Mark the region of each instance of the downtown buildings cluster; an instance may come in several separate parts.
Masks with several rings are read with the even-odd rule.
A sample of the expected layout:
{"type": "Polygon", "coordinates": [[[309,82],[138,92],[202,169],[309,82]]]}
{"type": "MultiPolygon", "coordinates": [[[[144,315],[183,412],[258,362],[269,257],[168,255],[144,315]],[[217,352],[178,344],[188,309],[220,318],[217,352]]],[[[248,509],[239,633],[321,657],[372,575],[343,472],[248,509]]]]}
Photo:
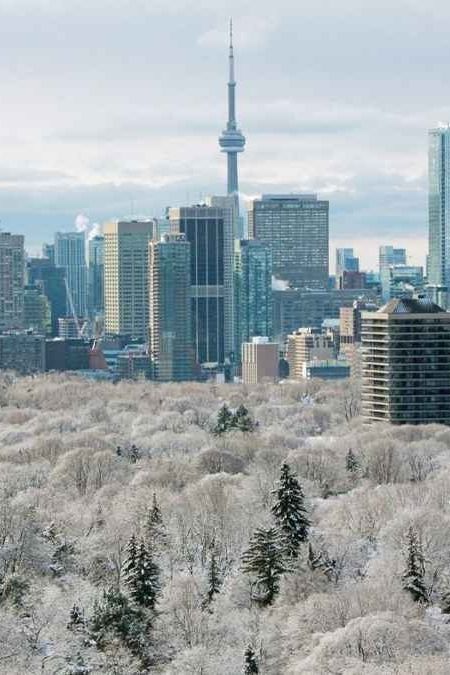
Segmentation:
{"type": "Polygon", "coordinates": [[[47,370],[76,370],[94,377],[128,378],[145,377],[163,382],[214,378],[252,383],[289,378],[342,378],[357,373],[363,380],[363,409],[367,418],[398,422],[450,420],[450,380],[441,374],[450,360],[448,298],[450,283],[450,128],[444,127],[429,132],[429,254],[426,268],[409,264],[406,249],[387,245],[379,247],[379,269],[372,273],[362,270],[353,248],[337,248],[335,276],[329,276],[329,203],[314,194],[266,194],[249,202],[246,225],[239,201],[238,157],[247,142],[236,121],[236,88],[233,45],[230,38],[227,124],[219,139],[220,150],[227,155],[227,195],[211,197],[199,204],[167,208],[164,218],[124,219],[103,224],[102,233],[57,232],[52,244],[44,245],[42,257],[25,259],[23,236],[0,232],[0,366],[26,373],[47,370]],[[401,353],[408,334],[413,352],[401,353]],[[437,337],[425,339],[435,326],[437,337]],[[417,369],[411,368],[411,357],[417,358],[417,369]],[[402,342],[394,349],[394,335],[402,342]]]}

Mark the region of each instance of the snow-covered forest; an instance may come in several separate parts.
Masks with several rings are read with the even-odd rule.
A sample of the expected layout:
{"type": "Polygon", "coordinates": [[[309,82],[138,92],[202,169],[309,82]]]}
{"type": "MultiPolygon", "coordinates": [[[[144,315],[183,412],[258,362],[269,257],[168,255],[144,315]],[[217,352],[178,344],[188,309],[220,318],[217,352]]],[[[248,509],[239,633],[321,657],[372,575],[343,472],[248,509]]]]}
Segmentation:
{"type": "Polygon", "coordinates": [[[5,374],[0,381],[0,672],[8,675],[48,673],[65,675],[163,673],[168,675],[309,674],[449,674],[450,655],[450,429],[441,426],[411,427],[365,426],[358,414],[358,394],[349,384],[312,382],[251,387],[207,384],[95,383],[70,375],[17,378],[5,374]]]}

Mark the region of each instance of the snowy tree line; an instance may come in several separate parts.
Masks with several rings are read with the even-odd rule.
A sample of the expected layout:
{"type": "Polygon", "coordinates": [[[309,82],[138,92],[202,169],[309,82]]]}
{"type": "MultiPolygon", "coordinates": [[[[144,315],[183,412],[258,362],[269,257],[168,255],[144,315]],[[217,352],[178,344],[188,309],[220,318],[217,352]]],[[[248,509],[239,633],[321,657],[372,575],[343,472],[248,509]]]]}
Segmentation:
{"type": "Polygon", "coordinates": [[[146,382],[113,384],[88,382],[70,375],[17,378],[7,374],[0,380],[0,671],[13,675],[28,673],[59,673],[65,675],[163,673],[177,675],[365,673],[448,673],[450,627],[450,429],[436,425],[425,427],[365,426],[357,413],[357,394],[346,384],[312,382],[251,387],[228,385],[160,385],[146,382]]]}

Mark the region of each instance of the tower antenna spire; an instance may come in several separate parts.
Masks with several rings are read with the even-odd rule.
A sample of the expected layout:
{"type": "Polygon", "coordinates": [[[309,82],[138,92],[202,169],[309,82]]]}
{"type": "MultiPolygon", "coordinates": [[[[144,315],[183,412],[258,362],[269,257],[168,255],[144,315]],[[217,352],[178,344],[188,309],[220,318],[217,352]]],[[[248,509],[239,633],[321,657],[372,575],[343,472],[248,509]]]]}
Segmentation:
{"type": "Polygon", "coordinates": [[[245,142],[245,137],[239,129],[237,125],[236,114],[236,87],[234,61],[233,32],[233,25],[232,18],[230,18],[229,29],[229,70],[228,93],[228,119],[226,128],[222,133],[219,139],[219,144],[222,152],[227,154],[228,194],[238,194],[238,175],[237,154],[244,152],[245,142]]]}
{"type": "Polygon", "coordinates": [[[235,82],[234,75],[234,60],[233,37],[233,25],[231,17],[229,28],[229,83],[231,84],[235,82]]]}

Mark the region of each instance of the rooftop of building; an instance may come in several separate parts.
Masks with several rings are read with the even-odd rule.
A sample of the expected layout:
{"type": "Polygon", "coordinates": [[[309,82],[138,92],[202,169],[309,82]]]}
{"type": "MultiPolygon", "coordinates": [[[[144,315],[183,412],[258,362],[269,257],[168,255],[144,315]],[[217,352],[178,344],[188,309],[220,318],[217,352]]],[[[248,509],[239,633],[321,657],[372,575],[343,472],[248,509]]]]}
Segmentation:
{"type": "Polygon", "coordinates": [[[431,313],[429,314],[445,313],[445,310],[428,298],[396,298],[391,300],[378,310],[378,314],[418,314],[431,313]]]}

